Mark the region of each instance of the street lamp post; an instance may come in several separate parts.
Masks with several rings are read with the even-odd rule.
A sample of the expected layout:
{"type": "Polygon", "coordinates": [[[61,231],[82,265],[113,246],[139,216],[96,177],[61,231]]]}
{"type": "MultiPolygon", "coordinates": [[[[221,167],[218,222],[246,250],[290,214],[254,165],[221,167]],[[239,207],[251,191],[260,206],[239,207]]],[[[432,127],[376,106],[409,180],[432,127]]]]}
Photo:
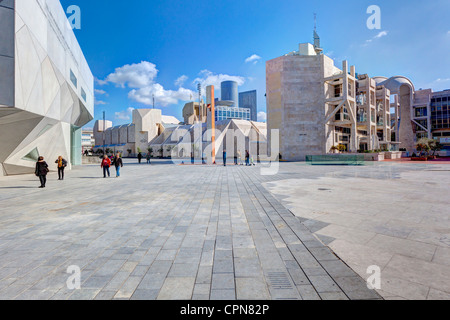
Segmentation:
{"type": "Polygon", "coordinates": [[[106,138],[105,133],[106,128],[105,111],[103,111],[103,155],[105,155],[105,148],[106,140],[105,142],[106,138]]]}

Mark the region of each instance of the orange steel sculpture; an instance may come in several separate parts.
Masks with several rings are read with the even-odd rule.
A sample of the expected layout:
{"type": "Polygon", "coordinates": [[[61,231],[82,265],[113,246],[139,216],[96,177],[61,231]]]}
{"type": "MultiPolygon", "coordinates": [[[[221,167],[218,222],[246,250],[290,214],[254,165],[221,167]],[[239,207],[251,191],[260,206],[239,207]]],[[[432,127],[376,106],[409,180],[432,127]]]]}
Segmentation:
{"type": "Polygon", "coordinates": [[[209,86],[206,88],[207,92],[207,99],[211,101],[207,101],[208,104],[207,107],[210,111],[211,117],[210,121],[211,129],[211,133],[212,153],[212,163],[216,165],[216,160],[215,139],[215,101],[214,90],[214,86],[209,86]]]}

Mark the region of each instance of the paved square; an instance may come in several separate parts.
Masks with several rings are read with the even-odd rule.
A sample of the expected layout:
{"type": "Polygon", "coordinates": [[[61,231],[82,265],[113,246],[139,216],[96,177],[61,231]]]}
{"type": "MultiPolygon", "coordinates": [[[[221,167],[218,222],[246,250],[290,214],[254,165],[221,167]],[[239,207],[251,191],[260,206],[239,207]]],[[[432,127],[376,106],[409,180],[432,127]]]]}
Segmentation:
{"type": "MultiPolygon", "coordinates": [[[[443,283],[449,286],[448,273],[440,267],[449,265],[448,245],[428,244],[418,238],[427,236],[417,228],[414,240],[399,231],[406,241],[415,241],[408,247],[401,241],[390,247],[395,252],[386,253],[383,246],[393,236],[385,233],[410,226],[387,225],[374,231],[366,231],[363,223],[368,221],[362,213],[358,221],[351,209],[343,219],[344,204],[335,204],[329,194],[323,202],[324,191],[318,191],[317,184],[324,179],[335,179],[342,182],[342,188],[349,188],[348,179],[372,180],[374,173],[389,181],[402,173],[406,175],[424,172],[410,167],[393,168],[384,166],[349,168],[321,168],[292,163],[282,165],[278,175],[261,177],[258,167],[179,166],[160,161],[151,166],[126,159],[121,178],[103,178],[99,165],[84,166],[67,173],[66,181],[58,181],[54,173],[50,174],[47,189],[37,189],[39,183],[33,175],[0,178],[0,298],[9,299],[309,299],[381,299],[379,294],[367,288],[360,265],[353,262],[352,253],[359,259],[371,259],[372,255],[358,248],[372,241],[376,259],[387,275],[394,274],[406,264],[405,273],[412,277],[423,268],[434,268],[443,283]],[[74,265],[81,269],[81,290],[69,290],[66,283],[69,277],[67,268],[74,265]],[[317,219],[318,209],[311,208],[311,204],[327,206],[337,214],[336,218],[317,219]],[[420,259],[421,264],[411,264],[408,259],[420,259]],[[323,242],[345,259],[341,260],[323,242]],[[341,220],[348,220],[350,225],[342,225],[341,220]],[[414,242],[419,242],[424,246],[416,248],[414,242]]],[[[389,201],[377,201],[377,195],[369,193],[372,200],[365,207],[366,212],[388,216],[389,201]]],[[[425,298],[446,295],[441,285],[432,286],[430,281],[425,298]]],[[[419,217],[415,210],[418,222],[433,219],[427,215],[419,217]]],[[[381,292],[386,297],[404,297],[399,294],[381,292]]],[[[399,283],[409,282],[403,278],[392,277],[399,283]]],[[[436,281],[435,276],[428,273],[429,280],[436,281]]],[[[404,215],[408,211],[403,203],[404,215]]],[[[439,209],[434,205],[428,209],[439,209]]]]}
{"type": "MultiPolygon", "coordinates": [[[[363,167],[309,167],[299,164],[290,164],[283,166],[281,172],[276,176],[264,179],[263,185],[301,220],[303,224],[326,244],[343,260],[364,279],[368,279],[367,267],[375,265],[381,268],[381,288],[378,292],[386,299],[450,299],[450,165],[435,163],[401,163],[385,162],[368,164],[363,167]]],[[[333,278],[344,289],[348,279],[333,278]]],[[[259,176],[253,178],[263,181],[259,176]]]]}

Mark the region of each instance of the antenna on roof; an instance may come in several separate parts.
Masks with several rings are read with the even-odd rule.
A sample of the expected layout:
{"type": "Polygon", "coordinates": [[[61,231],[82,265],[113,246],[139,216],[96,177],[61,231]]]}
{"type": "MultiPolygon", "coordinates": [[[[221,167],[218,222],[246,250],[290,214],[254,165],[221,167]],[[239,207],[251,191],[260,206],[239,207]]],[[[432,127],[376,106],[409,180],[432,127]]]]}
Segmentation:
{"type": "Polygon", "coordinates": [[[314,40],[314,47],[317,54],[321,54],[323,50],[322,48],[321,50],[320,39],[320,38],[317,32],[317,15],[318,14],[314,13],[314,30],[313,34],[314,40]]]}

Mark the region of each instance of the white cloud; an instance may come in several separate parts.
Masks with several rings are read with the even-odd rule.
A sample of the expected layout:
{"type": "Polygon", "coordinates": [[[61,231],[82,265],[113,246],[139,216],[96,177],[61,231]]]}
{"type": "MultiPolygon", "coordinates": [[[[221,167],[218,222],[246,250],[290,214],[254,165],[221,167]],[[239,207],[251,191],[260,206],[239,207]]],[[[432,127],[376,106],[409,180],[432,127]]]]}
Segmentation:
{"type": "MultiPolygon", "coordinates": [[[[156,65],[146,60],[136,64],[129,64],[115,69],[114,73],[107,76],[105,80],[99,80],[98,83],[112,83],[119,87],[123,88],[127,87],[132,89],[128,94],[129,99],[136,101],[145,105],[153,105],[153,96],[155,99],[155,103],[159,106],[167,106],[173,104],[177,104],[180,100],[185,101],[189,101],[194,95],[193,91],[181,87],[188,78],[188,77],[184,75],[178,78],[175,82],[175,84],[180,87],[176,91],[172,90],[167,90],[160,84],[155,81],[156,78],[159,71],[156,69],[156,65]]],[[[125,120],[126,116],[120,112],[117,116],[122,120],[125,120]]]]}
{"type": "Polygon", "coordinates": [[[183,75],[181,76],[175,81],[175,85],[179,87],[182,87],[187,80],[189,76],[183,75]]]}
{"type": "Polygon", "coordinates": [[[261,57],[255,54],[254,54],[249,57],[245,59],[245,63],[248,63],[253,62],[253,64],[255,64],[261,59],[262,59],[261,57]]]}
{"type": "Polygon", "coordinates": [[[388,31],[382,31],[380,32],[371,39],[366,40],[364,44],[362,45],[365,46],[366,46],[372,42],[376,39],[378,39],[384,37],[388,35],[388,31]]]}
{"type": "Polygon", "coordinates": [[[115,116],[116,120],[130,120],[133,112],[134,108],[130,107],[128,109],[120,112],[115,112],[115,116]]]}
{"type": "MultiPolygon", "coordinates": [[[[139,103],[150,106],[153,105],[153,98],[155,99],[155,103],[158,107],[176,104],[180,101],[191,101],[196,95],[195,91],[182,87],[189,77],[182,75],[174,82],[178,89],[176,90],[166,90],[163,85],[157,83],[156,79],[158,72],[155,64],[145,61],[136,64],[128,64],[120,68],[116,68],[114,72],[107,76],[105,80],[96,80],[100,84],[105,84],[112,83],[119,87],[132,89],[128,94],[128,98],[139,103]]],[[[240,85],[244,85],[245,78],[238,76],[232,76],[224,74],[215,74],[208,70],[204,70],[199,73],[199,77],[194,80],[193,84],[200,82],[203,87],[213,85],[220,90],[220,83],[228,80],[235,81],[240,85]]],[[[124,118],[124,114],[119,113],[117,116],[124,118]]],[[[105,91],[99,90],[99,94],[105,91]]]]}
{"type": "Polygon", "coordinates": [[[105,92],[107,91],[96,89],[94,90],[95,94],[104,95],[108,94],[105,92]]]}
{"type": "Polygon", "coordinates": [[[266,122],[267,120],[267,116],[266,112],[261,112],[263,111],[259,112],[258,111],[257,118],[258,122],[266,122]]]}
{"type": "Polygon", "coordinates": [[[388,32],[386,31],[382,31],[378,33],[374,38],[374,39],[379,38],[386,36],[387,36],[388,32]]]}
{"type": "Polygon", "coordinates": [[[179,100],[184,101],[190,101],[194,95],[194,91],[180,87],[177,91],[171,90],[165,90],[161,84],[155,83],[150,86],[145,87],[133,90],[129,92],[128,97],[133,100],[140,103],[147,105],[153,105],[153,95],[157,106],[166,106],[174,104],[178,104],[179,100]]]}
{"type": "Polygon", "coordinates": [[[220,90],[221,84],[224,81],[236,81],[240,87],[242,85],[246,82],[244,77],[236,76],[232,76],[224,74],[215,74],[212,72],[208,70],[202,70],[199,75],[201,76],[197,78],[192,82],[195,83],[200,83],[202,87],[203,88],[210,85],[214,85],[215,89],[216,89],[220,90]]]}
{"type": "Polygon", "coordinates": [[[104,101],[95,99],[95,105],[105,105],[108,104],[104,101]]]}
{"type": "Polygon", "coordinates": [[[115,72],[107,76],[105,80],[98,80],[99,84],[104,83],[113,83],[120,87],[125,88],[125,86],[132,88],[142,88],[153,84],[155,78],[156,78],[158,71],[155,64],[145,61],[141,61],[143,62],[137,64],[125,65],[122,67],[115,69],[115,72]]]}

